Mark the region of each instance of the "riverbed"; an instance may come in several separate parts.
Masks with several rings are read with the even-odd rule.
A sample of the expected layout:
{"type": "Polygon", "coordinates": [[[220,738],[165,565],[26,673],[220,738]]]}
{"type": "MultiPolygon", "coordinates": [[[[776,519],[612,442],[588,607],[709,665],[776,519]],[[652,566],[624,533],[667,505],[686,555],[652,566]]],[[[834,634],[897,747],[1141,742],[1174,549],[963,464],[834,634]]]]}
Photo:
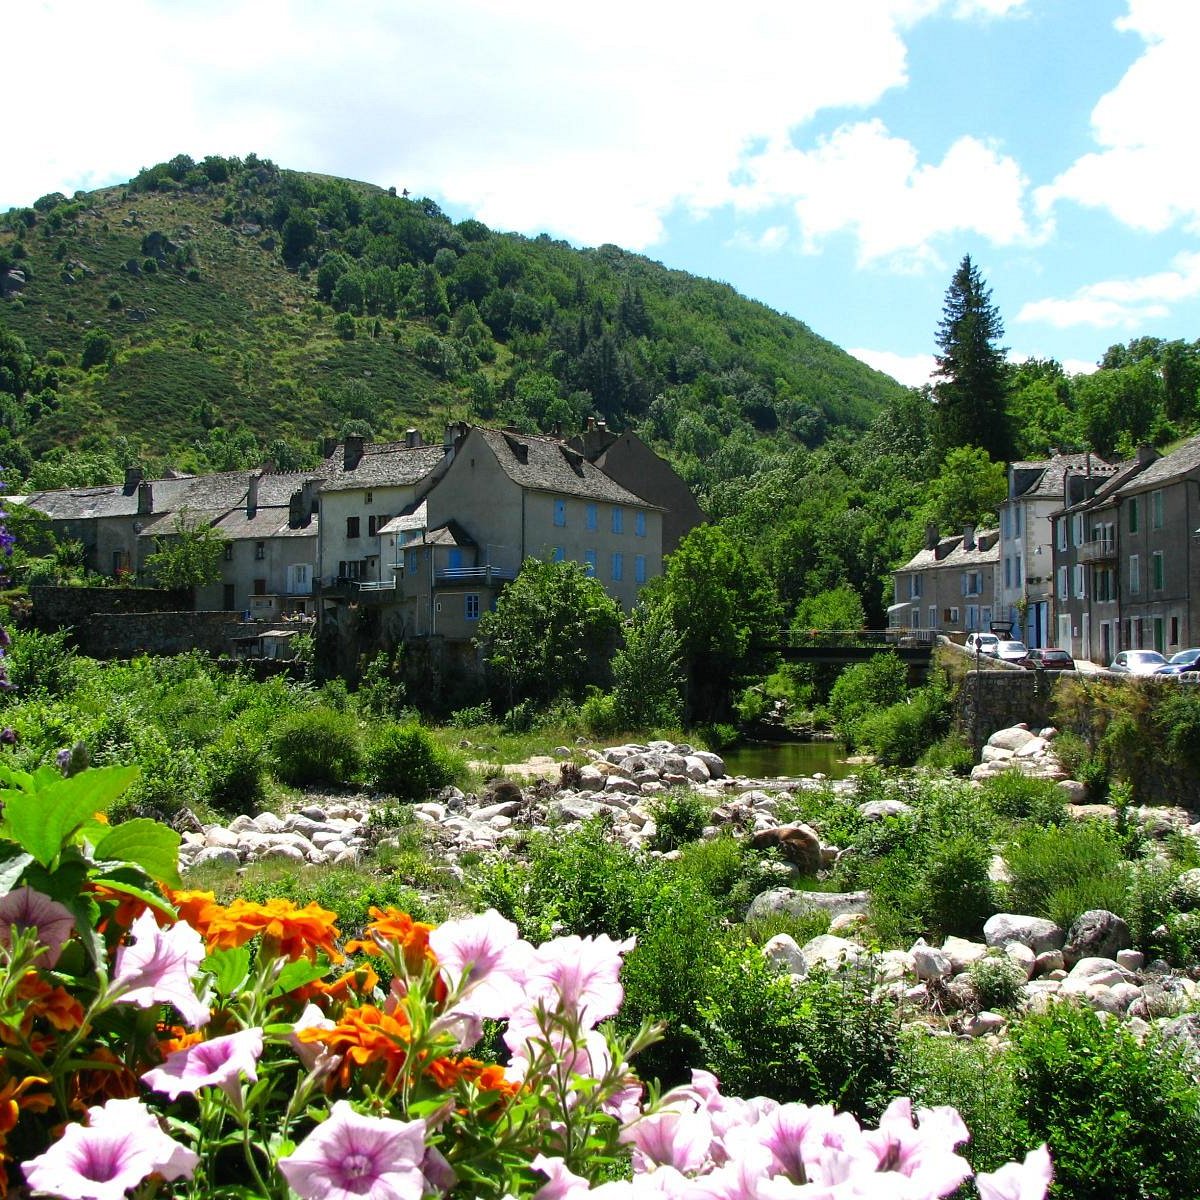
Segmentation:
{"type": "Polygon", "coordinates": [[[831,779],[843,779],[859,771],[861,766],[844,762],[847,752],[844,743],[833,741],[805,741],[801,742],[745,742],[721,751],[728,774],[760,779],[809,776],[820,773],[831,779]]]}

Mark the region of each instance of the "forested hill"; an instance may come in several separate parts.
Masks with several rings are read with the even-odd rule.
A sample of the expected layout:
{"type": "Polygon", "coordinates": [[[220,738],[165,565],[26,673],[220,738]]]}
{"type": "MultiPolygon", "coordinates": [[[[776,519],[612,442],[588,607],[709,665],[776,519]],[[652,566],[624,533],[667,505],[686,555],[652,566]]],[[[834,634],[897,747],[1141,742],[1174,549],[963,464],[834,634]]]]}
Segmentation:
{"type": "Polygon", "coordinates": [[[282,169],[259,158],[194,160],[182,155],[119,186],[69,198],[54,193],[0,218],[0,457],[13,475],[41,474],[43,484],[80,483],[130,461],[195,470],[250,467],[269,455],[285,466],[310,462],[320,435],[366,425],[376,438],[395,436],[411,424],[434,436],[449,417],[570,431],[594,412],[619,427],[635,426],[683,459],[702,460],[728,439],[814,448],[839,429],[863,429],[904,390],[795,321],[741,296],[726,285],[696,278],[612,246],[580,251],[558,241],[496,233],[474,219],[454,224],[433,204],[368,185],[282,169]]]}

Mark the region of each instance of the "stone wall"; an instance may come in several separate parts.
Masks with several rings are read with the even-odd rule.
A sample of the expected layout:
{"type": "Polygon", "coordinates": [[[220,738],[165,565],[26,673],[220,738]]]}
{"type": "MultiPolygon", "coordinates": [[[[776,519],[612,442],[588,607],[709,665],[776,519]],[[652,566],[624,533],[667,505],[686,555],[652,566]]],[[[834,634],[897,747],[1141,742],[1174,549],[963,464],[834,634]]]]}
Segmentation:
{"type": "Polygon", "coordinates": [[[1053,704],[1054,676],[1033,671],[985,669],[981,671],[970,670],[962,680],[957,697],[956,725],[978,751],[989,736],[997,730],[1022,723],[1036,729],[1050,723],[1053,704]]]}
{"type": "Polygon", "coordinates": [[[177,612],[186,606],[188,600],[180,593],[150,588],[119,588],[34,586],[30,589],[33,621],[36,628],[47,632],[66,627],[80,627],[94,614],[177,612]]]}
{"type": "Polygon", "coordinates": [[[123,659],[141,654],[168,655],[183,653],[197,649],[215,656],[231,653],[230,639],[243,630],[240,614],[224,612],[177,612],[116,613],[96,614],[75,626],[75,642],[82,653],[99,659],[123,659]]]}

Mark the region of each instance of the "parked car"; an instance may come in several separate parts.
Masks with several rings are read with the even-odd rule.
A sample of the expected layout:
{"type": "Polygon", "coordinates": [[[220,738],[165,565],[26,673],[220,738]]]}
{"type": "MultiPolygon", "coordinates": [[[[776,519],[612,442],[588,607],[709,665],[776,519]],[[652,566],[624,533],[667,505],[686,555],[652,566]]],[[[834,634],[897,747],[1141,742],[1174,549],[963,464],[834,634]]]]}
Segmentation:
{"type": "Polygon", "coordinates": [[[965,647],[971,654],[980,653],[995,657],[1000,640],[995,634],[984,632],[968,634],[965,643],[965,647]]]}
{"type": "Polygon", "coordinates": [[[1025,657],[1028,652],[1028,648],[1023,642],[1015,640],[1000,640],[995,649],[994,656],[1002,661],[1010,663],[1017,663],[1025,657]]]}
{"type": "Polygon", "coordinates": [[[1200,648],[1193,648],[1180,651],[1173,655],[1164,666],[1158,668],[1155,674],[1170,675],[1179,675],[1185,672],[1193,672],[1200,671],[1200,648]]]}
{"type": "Polygon", "coordinates": [[[1075,663],[1071,655],[1065,650],[1054,648],[1030,648],[1024,658],[1018,660],[1018,665],[1030,669],[1041,669],[1051,671],[1076,670],[1075,663]]]}
{"type": "Polygon", "coordinates": [[[1149,650],[1126,650],[1118,653],[1109,667],[1110,671],[1134,675],[1152,675],[1161,667],[1167,665],[1167,659],[1157,651],[1149,650]]]}

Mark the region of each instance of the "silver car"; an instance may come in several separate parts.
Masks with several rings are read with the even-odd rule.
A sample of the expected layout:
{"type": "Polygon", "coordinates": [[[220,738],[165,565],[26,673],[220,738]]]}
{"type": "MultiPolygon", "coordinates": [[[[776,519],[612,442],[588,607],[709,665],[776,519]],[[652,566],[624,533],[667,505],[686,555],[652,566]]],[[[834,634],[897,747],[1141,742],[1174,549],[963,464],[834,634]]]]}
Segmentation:
{"type": "Polygon", "coordinates": [[[1151,675],[1167,664],[1166,658],[1156,650],[1127,650],[1118,653],[1109,667],[1109,671],[1134,675],[1151,675]]]}

